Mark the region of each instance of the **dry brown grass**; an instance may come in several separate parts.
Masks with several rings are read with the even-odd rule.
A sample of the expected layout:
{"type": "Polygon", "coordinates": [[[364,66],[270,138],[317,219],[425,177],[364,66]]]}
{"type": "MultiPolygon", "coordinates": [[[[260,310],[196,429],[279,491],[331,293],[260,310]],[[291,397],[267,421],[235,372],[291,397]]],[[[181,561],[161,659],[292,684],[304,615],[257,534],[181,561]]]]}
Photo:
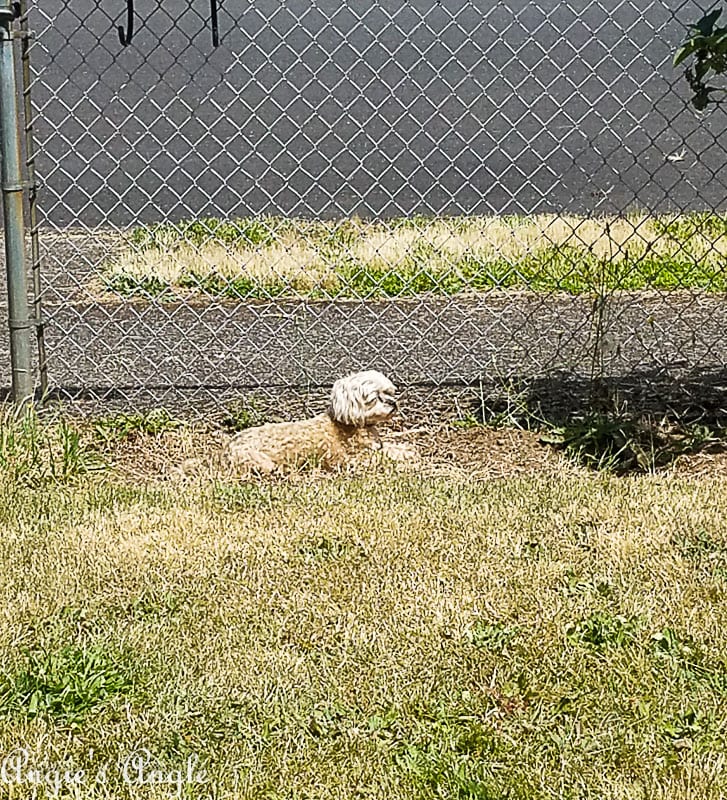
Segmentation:
{"type": "MultiPolygon", "coordinates": [[[[623,479],[583,472],[547,455],[526,435],[475,429],[420,438],[429,473],[383,469],[336,475],[303,474],[295,480],[242,483],[203,480],[189,485],[160,479],[155,461],[130,478],[116,449],[117,470],[33,487],[0,476],[0,518],[5,538],[0,560],[0,649],[3,665],[0,753],[25,747],[32,763],[95,769],[110,764],[106,784],[85,785],[80,797],[170,797],[170,788],[124,784],[116,761],[142,745],[170,769],[197,754],[206,769],[209,785],[185,787],[189,797],[566,798],[723,798],[727,792],[724,768],[727,595],[727,480],[721,474],[682,478],[674,473],[623,479]],[[52,682],[37,675],[37,653],[63,654],[58,663],[85,703],[73,714],[64,707],[33,714],[19,678],[30,671],[44,699],[55,697],[52,682]],[[106,694],[96,692],[83,655],[91,647],[102,654],[98,675],[122,673],[126,682],[106,694]],[[499,460],[500,468],[473,481],[473,473],[499,460]]],[[[159,449],[194,446],[184,434],[168,433],[159,449]]],[[[31,786],[14,786],[14,797],[32,797],[31,786]]]]}
{"type": "MultiPolygon", "coordinates": [[[[189,287],[212,275],[216,291],[222,291],[227,283],[240,293],[265,289],[274,293],[289,287],[300,293],[350,291],[364,294],[371,286],[361,278],[361,271],[376,275],[373,286],[380,287],[381,273],[393,273],[419,286],[414,277],[423,271],[432,276],[456,275],[448,281],[440,280],[444,292],[513,282],[507,264],[516,269],[527,261],[527,271],[520,282],[524,285],[537,278],[540,287],[587,291],[588,275],[574,276],[580,260],[607,261],[616,271],[625,265],[627,274],[612,279],[627,286],[654,279],[654,264],[667,272],[658,279],[666,285],[705,281],[702,272],[687,269],[691,263],[709,272],[720,269],[727,254],[727,238],[723,231],[701,226],[687,217],[650,217],[641,213],[622,217],[587,218],[570,215],[543,214],[526,217],[470,217],[384,222],[364,222],[356,219],[343,222],[313,223],[300,220],[259,220],[257,225],[270,227],[271,238],[253,244],[243,235],[222,240],[215,234],[189,236],[171,226],[156,231],[149,238],[128,245],[109,260],[104,278],[106,286],[131,287],[189,287]],[[642,262],[647,263],[650,277],[636,278],[630,274],[642,262]],[[487,268],[496,269],[488,279],[487,268]]],[[[439,283],[432,278],[428,289],[435,291],[439,283]]]]}

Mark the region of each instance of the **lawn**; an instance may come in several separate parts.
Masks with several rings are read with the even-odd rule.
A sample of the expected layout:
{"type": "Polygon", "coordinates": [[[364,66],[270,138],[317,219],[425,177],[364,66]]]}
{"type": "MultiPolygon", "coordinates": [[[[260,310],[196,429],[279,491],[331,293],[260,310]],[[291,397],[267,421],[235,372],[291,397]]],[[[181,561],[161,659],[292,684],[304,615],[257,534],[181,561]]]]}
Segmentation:
{"type": "Polygon", "coordinates": [[[141,226],[127,233],[96,279],[96,293],[155,298],[172,300],[193,295],[242,299],[301,297],[312,299],[406,297],[471,294],[494,289],[520,289],[577,294],[618,290],[673,289],[727,290],[727,216],[703,213],[653,216],[635,213],[618,217],[583,217],[547,214],[533,216],[406,218],[369,222],[358,219],[319,221],[271,217],[225,220],[213,218],[141,226]]]}
{"type": "Polygon", "coordinates": [[[0,752],[26,759],[24,770],[3,772],[4,794],[14,797],[53,797],[52,779],[34,794],[28,770],[84,770],[77,787],[60,796],[98,797],[335,798],[723,798],[727,793],[724,756],[727,734],[727,477],[674,472],[619,478],[566,465],[472,480],[476,469],[387,469],[250,483],[131,478],[122,467],[102,469],[87,439],[69,427],[15,432],[0,443],[1,603],[0,752]]]}

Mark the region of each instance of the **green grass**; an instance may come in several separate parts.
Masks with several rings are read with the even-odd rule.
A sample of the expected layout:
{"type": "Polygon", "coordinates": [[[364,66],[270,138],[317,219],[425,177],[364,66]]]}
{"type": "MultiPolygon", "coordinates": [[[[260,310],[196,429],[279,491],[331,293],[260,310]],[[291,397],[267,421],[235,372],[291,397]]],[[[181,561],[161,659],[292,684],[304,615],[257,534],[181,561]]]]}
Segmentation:
{"type": "Polygon", "coordinates": [[[704,212],[693,212],[693,213],[672,217],[658,217],[654,220],[658,230],[680,242],[687,243],[696,235],[702,235],[715,239],[727,235],[727,216],[704,212]]]}
{"type": "Polygon", "coordinates": [[[86,715],[116,694],[125,694],[131,690],[131,681],[109,653],[100,644],[88,647],[80,647],[76,645],[65,645],[54,651],[40,650],[30,651],[26,657],[26,663],[16,673],[0,679],[0,713],[6,717],[14,717],[59,719],[62,723],[81,723],[86,715]]]}
{"type": "Polygon", "coordinates": [[[582,417],[574,418],[564,425],[555,426],[546,424],[540,438],[540,442],[563,449],[575,462],[599,470],[610,470],[621,474],[633,471],[650,472],[671,463],[680,455],[697,452],[718,444],[724,437],[724,431],[697,424],[678,426],[641,415],[615,411],[610,413],[592,412],[582,417]]]}
{"type": "Polygon", "coordinates": [[[92,424],[94,435],[99,442],[106,444],[117,442],[143,434],[156,436],[167,431],[175,430],[181,426],[181,422],[174,418],[165,408],[157,408],[144,412],[121,413],[95,419],[92,424]]]}
{"type": "MultiPolygon", "coordinates": [[[[723,477],[615,476],[565,469],[556,474],[472,482],[467,476],[404,474],[388,471],[261,483],[127,481],[115,473],[75,473],[43,482],[15,481],[16,471],[0,463],[0,518],[4,526],[0,565],[0,751],[27,751],[29,763],[85,770],[91,776],[107,765],[106,783],[85,785],[81,797],[170,797],[170,787],[125,784],[117,764],[142,747],[164,771],[183,770],[191,757],[206,773],[206,784],[183,786],[183,797],[257,798],[308,797],[433,798],[721,798],[726,795],[727,695],[727,480],[723,477]]],[[[14,797],[52,797],[51,789],[17,786],[14,797]]]]}
{"type": "Polygon", "coordinates": [[[173,225],[166,223],[157,223],[141,226],[133,230],[130,235],[130,243],[142,249],[164,247],[169,241],[170,237],[195,245],[204,245],[211,239],[230,245],[268,245],[275,241],[279,231],[283,229],[284,222],[271,218],[226,221],[218,218],[204,218],[199,220],[186,220],[173,225]]]}
{"type": "Polygon", "coordinates": [[[223,427],[233,433],[264,424],[271,421],[263,399],[253,395],[242,401],[233,401],[226,406],[226,415],[223,421],[223,427]]]}
{"type": "Polygon", "coordinates": [[[104,468],[104,461],[89,439],[75,426],[61,416],[46,414],[41,417],[32,408],[17,412],[7,407],[0,414],[0,471],[16,485],[41,485],[49,482],[70,480],[104,468]]]}
{"type": "Polygon", "coordinates": [[[727,291],[727,217],[715,214],[692,214],[650,217],[638,214],[607,218],[585,218],[572,216],[403,218],[380,222],[366,222],[356,219],[317,221],[271,217],[225,220],[212,218],[142,226],[129,232],[123,252],[107,264],[101,274],[101,289],[121,295],[172,299],[192,294],[238,299],[262,299],[303,296],[311,299],[416,297],[430,295],[448,296],[499,289],[527,289],[540,292],[563,292],[574,295],[623,290],[673,290],[682,288],[718,292],[727,291]]]}

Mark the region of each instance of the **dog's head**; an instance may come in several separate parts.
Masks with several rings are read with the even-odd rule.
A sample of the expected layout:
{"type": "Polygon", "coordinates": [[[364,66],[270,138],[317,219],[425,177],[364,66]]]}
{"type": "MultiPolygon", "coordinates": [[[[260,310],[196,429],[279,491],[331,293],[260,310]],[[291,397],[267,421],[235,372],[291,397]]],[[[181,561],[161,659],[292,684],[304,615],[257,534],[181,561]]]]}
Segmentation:
{"type": "Polygon", "coordinates": [[[387,419],[397,411],[396,388],[393,383],[380,372],[371,370],[352,374],[336,381],[333,385],[328,413],[332,420],[343,425],[361,427],[374,425],[387,419]]]}

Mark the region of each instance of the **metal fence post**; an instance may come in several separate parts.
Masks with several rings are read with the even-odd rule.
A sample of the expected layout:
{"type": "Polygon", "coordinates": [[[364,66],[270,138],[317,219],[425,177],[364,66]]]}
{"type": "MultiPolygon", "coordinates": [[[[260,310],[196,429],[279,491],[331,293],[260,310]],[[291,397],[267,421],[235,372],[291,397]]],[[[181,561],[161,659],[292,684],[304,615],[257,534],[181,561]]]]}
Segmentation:
{"type": "Polygon", "coordinates": [[[23,208],[24,188],[21,164],[20,124],[16,81],[14,35],[12,25],[15,14],[14,4],[8,0],[0,0],[0,148],[6,262],[13,400],[20,405],[33,397],[33,379],[31,359],[31,331],[33,326],[29,312],[25,251],[25,237],[23,208]]]}

